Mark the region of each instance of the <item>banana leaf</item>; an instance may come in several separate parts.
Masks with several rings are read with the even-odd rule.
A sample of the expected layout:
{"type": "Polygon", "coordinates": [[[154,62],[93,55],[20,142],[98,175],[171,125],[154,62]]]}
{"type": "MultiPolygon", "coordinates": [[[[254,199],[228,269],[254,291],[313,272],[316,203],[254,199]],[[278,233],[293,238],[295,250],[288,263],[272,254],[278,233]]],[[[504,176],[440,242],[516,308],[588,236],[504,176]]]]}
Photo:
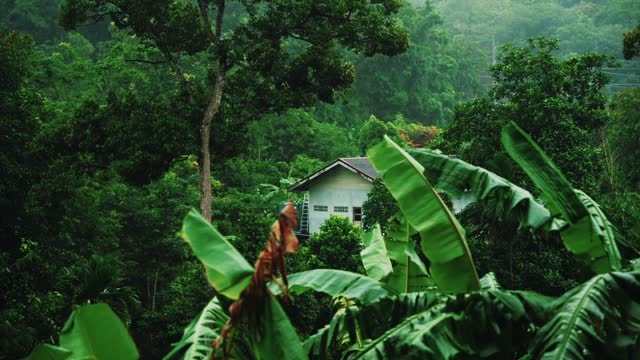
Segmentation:
{"type": "Polygon", "coordinates": [[[407,293],[427,290],[434,285],[433,281],[429,275],[424,263],[417,253],[413,242],[411,236],[416,233],[410,226],[402,214],[395,214],[390,220],[385,241],[389,256],[393,262],[393,271],[384,281],[392,288],[401,293],[407,293]]]}
{"type": "Polygon", "coordinates": [[[479,289],[479,279],[465,238],[463,229],[424,175],[424,168],[389,138],[385,136],[384,140],[368,150],[368,156],[375,168],[381,175],[385,185],[398,203],[400,209],[410,226],[417,231],[421,239],[421,246],[430,262],[430,272],[436,285],[444,292],[459,293],[479,289]]]}
{"type": "Polygon", "coordinates": [[[634,348],[640,332],[640,272],[625,273],[616,272],[607,274],[598,275],[558,299],[552,304],[554,313],[550,320],[537,333],[532,343],[530,352],[534,359],[581,359],[588,358],[601,359],[630,358],[628,352],[634,348]]]}
{"type": "Polygon", "coordinates": [[[375,224],[375,226],[363,236],[364,247],[361,253],[361,257],[367,276],[375,280],[381,280],[390,274],[393,270],[391,262],[388,255],[383,236],[382,235],[379,224],[375,224]]]}
{"type": "Polygon", "coordinates": [[[253,334],[258,338],[253,347],[253,358],[269,360],[302,360],[307,359],[306,353],[303,348],[302,343],[284,311],[276,298],[269,296],[260,312],[261,321],[253,326],[260,327],[260,334],[253,334]]]}
{"type": "MultiPolygon", "coordinates": [[[[288,292],[293,295],[299,295],[308,291],[313,291],[325,293],[332,296],[341,296],[350,299],[356,300],[361,304],[366,304],[374,302],[381,298],[398,294],[390,287],[363,275],[346,271],[329,269],[316,269],[292,274],[288,275],[289,287],[288,292]]],[[[269,284],[269,290],[275,295],[280,295],[282,292],[279,286],[273,282],[269,284]]]]}
{"type": "Polygon", "coordinates": [[[553,214],[560,214],[570,224],[561,229],[561,237],[567,249],[588,263],[592,270],[597,273],[604,273],[609,271],[621,269],[621,257],[616,244],[613,227],[599,207],[592,199],[582,192],[573,188],[564,176],[531,138],[512,122],[503,128],[502,135],[502,141],[508,153],[528,175],[534,183],[541,191],[547,206],[553,214]]]}
{"type": "Polygon", "coordinates": [[[25,360],[63,360],[67,359],[71,356],[72,352],[70,350],[50,344],[39,344],[36,348],[35,347],[25,360]]]}
{"type": "Polygon", "coordinates": [[[474,292],[463,295],[440,297],[424,311],[405,315],[402,321],[387,328],[388,330],[370,341],[364,342],[364,346],[353,354],[349,359],[384,359],[407,358],[447,359],[468,358],[513,358],[514,354],[526,352],[527,340],[530,336],[530,321],[527,308],[518,297],[503,290],[474,292]]]}
{"type": "Polygon", "coordinates": [[[365,306],[351,306],[337,312],[332,318],[330,323],[311,336],[304,342],[304,346],[310,358],[317,359],[335,358],[337,354],[343,354],[349,347],[357,347],[362,348],[364,342],[382,335],[386,330],[399,324],[408,316],[423,312],[432,307],[442,296],[436,292],[424,292],[420,293],[402,294],[396,297],[386,297],[365,306]]]}
{"type": "Polygon", "coordinates": [[[167,360],[172,358],[186,347],[188,347],[183,358],[186,360],[202,360],[211,358],[212,344],[218,337],[221,330],[229,319],[229,316],[223,310],[217,297],[214,297],[194,320],[185,328],[182,338],[176,343],[173,344],[173,350],[163,358],[167,360]]]}
{"type": "Polygon", "coordinates": [[[76,359],[102,359],[106,360],[113,359],[138,359],[139,355],[134,343],[123,323],[113,312],[107,304],[102,303],[80,306],[74,311],[65,324],[60,334],[60,347],[71,350],[72,354],[69,358],[76,359]]]}
{"type": "Polygon", "coordinates": [[[490,272],[486,274],[481,278],[480,279],[480,284],[482,289],[485,290],[501,290],[502,288],[500,284],[499,284],[495,275],[495,273],[491,272],[490,272]]]}
{"type": "Polygon", "coordinates": [[[209,283],[213,286],[216,291],[232,299],[237,299],[250,282],[254,272],[253,268],[235,248],[208,222],[193,208],[184,219],[181,234],[184,240],[188,242],[197,257],[204,265],[209,283]]]}
{"type": "Polygon", "coordinates": [[[461,196],[471,193],[475,201],[480,200],[485,200],[497,191],[504,191],[510,194],[506,208],[508,216],[517,216],[521,219],[521,227],[527,227],[538,228],[549,223],[552,219],[549,210],[537,202],[530,192],[515,185],[503,178],[491,172],[458,159],[451,158],[434,151],[423,149],[411,149],[407,152],[425,168],[425,174],[436,189],[449,195],[454,199],[461,196]]]}

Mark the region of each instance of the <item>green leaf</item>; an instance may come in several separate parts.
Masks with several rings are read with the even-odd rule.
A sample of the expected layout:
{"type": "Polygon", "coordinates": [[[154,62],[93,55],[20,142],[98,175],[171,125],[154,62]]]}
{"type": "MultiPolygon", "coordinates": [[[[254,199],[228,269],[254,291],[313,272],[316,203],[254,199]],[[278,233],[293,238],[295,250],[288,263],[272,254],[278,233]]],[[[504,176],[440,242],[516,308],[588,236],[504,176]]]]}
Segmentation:
{"type": "MultiPolygon", "coordinates": [[[[385,285],[366,276],[359,274],[340,270],[326,269],[317,269],[288,275],[289,287],[289,294],[298,295],[311,290],[328,294],[332,296],[340,296],[356,300],[362,304],[366,304],[371,303],[383,297],[386,297],[397,294],[394,290],[385,285]]],[[[269,290],[275,295],[281,295],[281,289],[275,284],[272,281],[269,285],[269,290]]]]}
{"type": "Polygon", "coordinates": [[[547,359],[622,358],[624,353],[623,349],[634,347],[640,331],[640,272],[624,273],[615,272],[596,276],[580,286],[570,291],[553,303],[555,314],[536,334],[531,347],[532,357],[547,359]]]}
{"type": "Polygon", "coordinates": [[[404,317],[402,321],[389,327],[387,331],[370,341],[365,341],[365,346],[349,359],[433,358],[438,359],[475,358],[512,358],[529,336],[530,321],[524,305],[519,298],[504,290],[474,292],[462,295],[440,297],[425,310],[404,317]]]}
{"type": "Polygon", "coordinates": [[[521,219],[521,226],[526,227],[538,228],[550,222],[552,218],[549,210],[537,202],[530,192],[515,185],[503,178],[491,172],[458,159],[451,158],[433,151],[422,149],[412,149],[407,152],[425,168],[425,174],[437,190],[449,194],[453,199],[470,193],[478,200],[485,200],[498,191],[504,191],[509,193],[509,203],[506,207],[509,216],[514,216],[521,219]]]}
{"type": "Polygon", "coordinates": [[[375,226],[368,232],[364,236],[364,248],[361,252],[361,256],[364,267],[369,277],[375,280],[381,280],[391,273],[393,270],[382,235],[379,224],[375,224],[375,226]]]}
{"type": "Polygon", "coordinates": [[[433,281],[427,271],[424,263],[416,251],[414,243],[411,237],[415,232],[407,222],[403,215],[400,213],[393,216],[390,220],[385,241],[388,251],[389,257],[394,261],[393,272],[384,280],[388,285],[400,293],[406,293],[422,291],[434,286],[433,281]]]}
{"type": "Polygon", "coordinates": [[[495,275],[493,272],[490,272],[486,274],[481,278],[480,279],[480,283],[481,289],[486,290],[501,290],[502,288],[500,284],[499,284],[495,275]]]}
{"type": "Polygon", "coordinates": [[[173,348],[171,352],[164,357],[165,360],[170,359],[180,352],[183,348],[188,347],[184,355],[184,360],[209,359],[213,350],[212,343],[218,338],[221,330],[229,319],[229,316],[223,310],[217,297],[214,297],[201,312],[185,329],[182,337],[178,342],[173,344],[173,348]]]}
{"type": "Polygon", "coordinates": [[[70,350],[60,347],[49,344],[40,344],[35,348],[34,348],[30,354],[25,360],[64,360],[70,357],[72,352],[70,350]]]}
{"type": "Polygon", "coordinates": [[[263,320],[261,322],[261,335],[255,346],[255,358],[281,360],[285,360],[290,359],[295,360],[306,359],[307,356],[297,335],[287,316],[276,299],[269,296],[262,310],[261,316],[263,320]]]}
{"type": "Polygon", "coordinates": [[[115,315],[106,303],[80,306],[75,310],[65,324],[60,335],[60,347],[73,351],[70,359],[98,359],[103,360],[114,359],[138,359],[139,355],[134,343],[121,320],[115,315]]]}
{"type": "Polygon", "coordinates": [[[537,144],[523,131],[515,123],[511,122],[504,127],[502,133],[502,142],[508,153],[528,175],[537,187],[542,191],[542,195],[546,202],[546,206],[555,214],[560,214],[571,223],[575,223],[588,214],[569,182],[537,144]]]}
{"type": "Polygon", "coordinates": [[[583,192],[579,190],[574,190],[586,209],[589,215],[581,220],[577,223],[567,227],[561,232],[561,236],[567,247],[573,252],[582,256],[584,261],[588,262],[595,273],[604,273],[621,268],[621,256],[615,240],[615,228],[608,220],[597,203],[583,192]],[[584,241],[589,238],[592,241],[584,241]]]}
{"type": "Polygon", "coordinates": [[[187,215],[184,220],[181,234],[184,240],[188,242],[199,260],[204,264],[209,282],[214,287],[216,291],[232,299],[237,299],[250,282],[254,269],[234,247],[208,222],[193,208],[187,215]]]}
{"type": "Polygon", "coordinates": [[[418,232],[421,238],[421,246],[431,263],[430,272],[436,284],[442,291],[458,293],[479,289],[479,282],[475,267],[465,238],[463,229],[424,175],[424,168],[389,138],[385,137],[381,143],[369,149],[368,155],[373,165],[381,175],[386,187],[397,201],[400,208],[409,225],[418,232]]]}
{"type": "Polygon", "coordinates": [[[601,273],[621,269],[621,258],[615,240],[613,227],[595,202],[583,192],[574,189],[542,150],[533,142],[531,138],[512,122],[503,128],[502,141],[508,153],[525,171],[538,188],[542,191],[543,196],[552,212],[561,214],[569,224],[561,230],[561,236],[564,244],[570,251],[587,262],[595,273],[601,273]]]}
{"type": "Polygon", "coordinates": [[[426,311],[440,299],[441,295],[435,292],[425,292],[421,293],[402,294],[398,296],[382,298],[375,302],[364,306],[352,306],[341,309],[333,316],[330,323],[308,338],[303,344],[311,359],[322,359],[333,358],[330,354],[339,353],[350,347],[358,344],[361,340],[375,338],[383,334],[386,330],[400,324],[406,317],[426,311]]]}

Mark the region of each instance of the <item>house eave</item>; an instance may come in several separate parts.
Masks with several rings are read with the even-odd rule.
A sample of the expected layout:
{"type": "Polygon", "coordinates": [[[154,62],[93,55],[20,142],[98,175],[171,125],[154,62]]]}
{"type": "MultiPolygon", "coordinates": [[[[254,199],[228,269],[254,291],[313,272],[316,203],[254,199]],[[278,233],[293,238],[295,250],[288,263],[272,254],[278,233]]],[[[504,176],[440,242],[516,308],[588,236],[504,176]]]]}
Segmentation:
{"type": "Polygon", "coordinates": [[[374,178],[345,162],[339,159],[319,170],[307,177],[299,181],[295,184],[288,188],[288,191],[293,192],[304,191],[308,191],[310,183],[319,177],[328,172],[339,166],[343,167],[350,171],[359,175],[369,182],[373,182],[374,178]]]}

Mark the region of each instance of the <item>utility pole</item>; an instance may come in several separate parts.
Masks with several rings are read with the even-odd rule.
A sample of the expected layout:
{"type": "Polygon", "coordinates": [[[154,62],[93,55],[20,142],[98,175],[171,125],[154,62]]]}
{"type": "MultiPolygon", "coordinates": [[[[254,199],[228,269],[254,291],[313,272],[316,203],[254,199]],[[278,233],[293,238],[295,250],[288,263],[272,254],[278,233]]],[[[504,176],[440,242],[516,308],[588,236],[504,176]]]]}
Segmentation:
{"type": "MultiPolygon", "coordinates": [[[[495,35],[492,35],[492,66],[495,66],[496,64],[496,50],[495,39],[495,35]]],[[[492,87],[495,86],[495,78],[492,77],[492,87]]]]}

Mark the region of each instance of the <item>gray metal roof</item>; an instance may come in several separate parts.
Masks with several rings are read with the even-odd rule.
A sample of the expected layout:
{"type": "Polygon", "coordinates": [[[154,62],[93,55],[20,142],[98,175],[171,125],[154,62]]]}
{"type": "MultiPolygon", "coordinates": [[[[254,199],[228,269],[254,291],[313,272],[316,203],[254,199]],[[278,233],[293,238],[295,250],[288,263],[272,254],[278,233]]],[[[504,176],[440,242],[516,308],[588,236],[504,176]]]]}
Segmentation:
{"type": "Polygon", "coordinates": [[[368,158],[364,157],[352,157],[350,158],[340,158],[339,160],[345,162],[355,169],[373,179],[374,179],[380,176],[371,163],[368,158]]]}

